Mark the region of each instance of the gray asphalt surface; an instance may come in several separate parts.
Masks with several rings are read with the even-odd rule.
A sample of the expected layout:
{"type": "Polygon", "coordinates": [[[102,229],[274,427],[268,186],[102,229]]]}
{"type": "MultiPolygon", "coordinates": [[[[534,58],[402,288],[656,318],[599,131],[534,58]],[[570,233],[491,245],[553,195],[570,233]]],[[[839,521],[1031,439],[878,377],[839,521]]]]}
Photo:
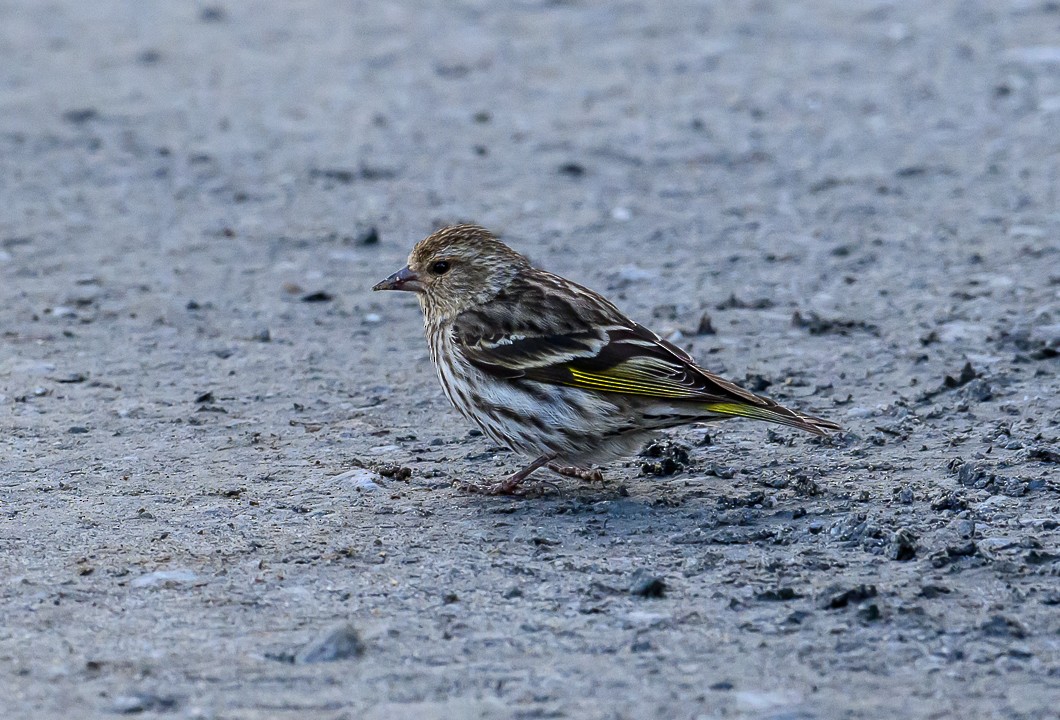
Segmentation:
{"type": "Polygon", "coordinates": [[[0,693],[3,718],[93,717],[282,718],[1048,718],[1060,707],[1060,362],[1060,7],[1054,2],[620,2],[194,3],[0,0],[0,693]],[[412,244],[442,223],[472,220],[489,226],[541,265],[606,293],[631,315],[687,348],[708,368],[849,429],[833,442],[743,421],[673,432],[657,455],[608,466],[604,486],[567,480],[537,499],[487,498],[453,489],[452,482],[493,480],[520,462],[474,433],[446,403],[431,368],[414,301],[368,289],[400,265],[412,244]]]}

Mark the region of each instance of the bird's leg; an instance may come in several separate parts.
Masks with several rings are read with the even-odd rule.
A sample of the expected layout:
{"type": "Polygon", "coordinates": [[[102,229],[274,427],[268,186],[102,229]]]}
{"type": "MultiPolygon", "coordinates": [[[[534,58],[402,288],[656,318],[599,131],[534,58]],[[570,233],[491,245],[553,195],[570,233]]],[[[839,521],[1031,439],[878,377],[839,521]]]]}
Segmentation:
{"type": "Polygon", "coordinates": [[[565,466],[550,462],[548,465],[548,469],[562,476],[576,478],[588,482],[603,482],[604,480],[602,473],[599,469],[593,468],[584,468],[576,466],[565,466]]]}
{"type": "Polygon", "coordinates": [[[554,460],[557,455],[553,453],[540,456],[528,465],[497,483],[483,487],[467,484],[466,489],[475,492],[479,492],[489,495],[510,495],[517,494],[521,483],[534,472],[554,460]]]}

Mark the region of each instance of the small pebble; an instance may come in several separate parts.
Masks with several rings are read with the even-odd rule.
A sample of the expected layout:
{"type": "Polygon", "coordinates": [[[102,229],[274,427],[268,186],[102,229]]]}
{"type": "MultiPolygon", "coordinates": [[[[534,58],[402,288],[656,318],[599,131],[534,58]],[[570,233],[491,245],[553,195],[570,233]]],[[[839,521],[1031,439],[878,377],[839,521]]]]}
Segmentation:
{"type": "Polygon", "coordinates": [[[713,325],[711,316],[704,312],[700,317],[696,332],[697,335],[713,335],[717,332],[713,325]]]}
{"type": "Polygon", "coordinates": [[[217,6],[207,6],[202,8],[199,15],[200,21],[207,23],[215,23],[225,21],[227,14],[223,7],[217,6]]]}
{"type": "Polygon", "coordinates": [[[325,291],[316,291],[304,295],[300,298],[302,302],[311,303],[331,302],[334,298],[332,294],[325,291]]]}
{"type": "Polygon", "coordinates": [[[661,598],[665,595],[667,588],[665,581],[660,577],[656,576],[645,570],[637,570],[633,576],[632,583],[630,589],[630,594],[641,597],[650,598],[661,598]]]}
{"type": "Polygon", "coordinates": [[[370,470],[363,468],[355,468],[334,477],[333,479],[354,490],[360,492],[374,492],[383,489],[379,482],[380,476],[376,473],[370,470]]]}
{"type": "Polygon", "coordinates": [[[130,581],[130,586],[134,588],[150,588],[163,586],[167,587],[196,582],[200,577],[190,569],[175,569],[156,571],[142,575],[130,581]]]}
{"type": "Polygon", "coordinates": [[[306,664],[336,661],[358,657],[364,653],[364,646],[357,631],[352,625],[347,623],[336,626],[326,631],[314,640],[304,646],[295,656],[295,661],[300,664],[306,664]]]}
{"type": "Polygon", "coordinates": [[[151,693],[133,693],[115,697],[112,706],[113,713],[122,714],[138,714],[146,712],[167,712],[175,710],[178,705],[178,701],[175,697],[158,695],[151,693]]]}
{"type": "Polygon", "coordinates": [[[378,229],[374,226],[368,228],[356,236],[355,240],[355,244],[363,246],[371,246],[378,245],[380,241],[380,237],[378,229]]]}
{"type": "Polygon", "coordinates": [[[896,531],[893,535],[887,549],[888,556],[890,559],[902,562],[911,560],[916,557],[917,548],[916,535],[905,527],[896,531]]]}

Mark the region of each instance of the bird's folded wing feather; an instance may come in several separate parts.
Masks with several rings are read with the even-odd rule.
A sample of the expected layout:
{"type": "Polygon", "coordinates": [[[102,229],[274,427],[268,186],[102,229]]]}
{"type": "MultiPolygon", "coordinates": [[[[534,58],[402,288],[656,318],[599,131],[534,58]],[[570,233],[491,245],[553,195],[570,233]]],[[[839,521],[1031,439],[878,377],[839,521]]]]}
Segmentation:
{"type": "Polygon", "coordinates": [[[496,377],[513,380],[523,379],[602,392],[642,396],[659,400],[684,401],[708,404],[730,402],[768,407],[773,404],[697,366],[686,352],[626,318],[609,304],[595,306],[590,314],[577,306],[580,297],[572,298],[568,308],[555,307],[562,298],[554,295],[548,299],[552,307],[546,316],[513,312],[502,306],[488,306],[458,318],[454,326],[454,338],[461,353],[475,367],[496,377]],[[504,327],[503,334],[485,329],[504,327]],[[593,321],[576,321],[588,314],[593,321]]]}

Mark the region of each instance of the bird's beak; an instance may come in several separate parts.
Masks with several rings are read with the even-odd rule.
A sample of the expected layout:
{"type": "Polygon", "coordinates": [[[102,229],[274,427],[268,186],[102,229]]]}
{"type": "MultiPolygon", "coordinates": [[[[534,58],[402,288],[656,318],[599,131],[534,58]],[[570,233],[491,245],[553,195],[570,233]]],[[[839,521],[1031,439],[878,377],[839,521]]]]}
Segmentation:
{"type": "Polygon", "coordinates": [[[425,289],[418,275],[411,270],[407,265],[405,267],[389,276],[384,280],[376,284],[372,289],[376,291],[383,290],[395,290],[421,292],[425,289]]]}

